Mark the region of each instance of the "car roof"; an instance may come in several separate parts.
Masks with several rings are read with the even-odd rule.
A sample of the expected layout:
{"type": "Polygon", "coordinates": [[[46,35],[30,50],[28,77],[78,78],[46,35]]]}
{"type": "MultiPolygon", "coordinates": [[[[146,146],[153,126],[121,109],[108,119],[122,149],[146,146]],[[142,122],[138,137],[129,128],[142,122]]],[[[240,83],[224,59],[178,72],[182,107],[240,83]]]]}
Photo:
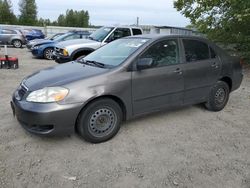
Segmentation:
{"type": "Polygon", "coordinates": [[[156,40],[156,39],[167,38],[187,38],[194,39],[203,40],[205,39],[206,41],[206,38],[201,36],[187,35],[170,34],[169,34],[142,34],[144,35],[139,35],[129,36],[125,38],[144,38],[156,40]]]}
{"type": "Polygon", "coordinates": [[[138,29],[142,30],[143,29],[137,26],[130,26],[124,25],[114,26],[110,25],[112,26],[103,26],[106,27],[121,28],[125,28],[138,29]]]}
{"type": "Polygon", "coordinates": [[[67,32],[70,33],[82,33],[86,34],[87,33],[91,33],[89,31],[83,30],[71,30],[67,32]]]}

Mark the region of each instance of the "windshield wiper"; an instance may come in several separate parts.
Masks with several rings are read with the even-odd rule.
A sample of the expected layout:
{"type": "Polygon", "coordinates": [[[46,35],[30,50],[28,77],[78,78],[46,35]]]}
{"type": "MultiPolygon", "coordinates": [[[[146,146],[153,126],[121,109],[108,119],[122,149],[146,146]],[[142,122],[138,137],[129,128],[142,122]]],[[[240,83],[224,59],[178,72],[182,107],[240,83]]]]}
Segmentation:
{"type": "Polygon", "coordinates": [[[83,64],[98,66],[96,67],[104,68],[105,66],[105,64],[95,61],[91,61],[82,59],[76,61],[83,64]]]}
{"type": "Polygon", "coordinates": [[[89,64],[92,64],[99,67],[104,68],[105,66],[105,64],[95,61],[90,61],[86,60],[85,62],[89,64]]]}

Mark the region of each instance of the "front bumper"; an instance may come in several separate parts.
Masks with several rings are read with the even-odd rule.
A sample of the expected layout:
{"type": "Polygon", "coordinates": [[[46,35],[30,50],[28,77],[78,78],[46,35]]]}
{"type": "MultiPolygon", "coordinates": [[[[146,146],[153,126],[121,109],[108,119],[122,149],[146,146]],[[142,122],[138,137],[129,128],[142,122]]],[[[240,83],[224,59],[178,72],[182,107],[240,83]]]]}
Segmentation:
{"type": "Polygon", "coordinates": [[[30,49],[34,46],[32,44],[28,43],[26,45],[27,49],[32,50],[30,49]]]}
{"type": "Polygon", "coordinates": [[[55,48],[55,50],[53,54],[53,58],[55,61],[55,62],[59,63],[59,64],[68,62],[72,61],[71,57],[69,56],[64,56],[61,54],[57,52],[61,50],[59,48],[55,48]]]}
{"type": "Polygon", "coordinates": [[[72,61],[70,57],[66,57],[55,55],[54,54],[54,58],[55,62],[59,63],[59,64],[68,62],[72,61]]]}
{"type": "Polygon", "coordinates": [[[24,100],[18,101],[13,95],[11,105],[13,112],[17,119],[24,129],[29,132],[41,135],[65,135],[74,132],[76,120],[82,108],[82,104],[71,104],[63,105],[56,103],[49,103],[45,104],[28,102],[24,100]]]}
{"type": "Polygon", "coordinates": [[[34,49],[30,52],[32,52],[33,56],[40,58],[44,57],[43,56],[43,52],[42,51],[37,49],[34,49]]]}

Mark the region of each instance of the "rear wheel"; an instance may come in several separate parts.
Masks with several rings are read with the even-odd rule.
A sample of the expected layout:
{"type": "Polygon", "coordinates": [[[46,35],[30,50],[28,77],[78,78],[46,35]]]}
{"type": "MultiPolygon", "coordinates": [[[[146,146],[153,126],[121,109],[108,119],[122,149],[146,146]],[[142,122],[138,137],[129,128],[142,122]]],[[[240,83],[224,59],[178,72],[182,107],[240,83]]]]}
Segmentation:
{"type": "Polygon", "coordinates": [[[206,108],[211,111],[221,111],[226,105],[229,99],[229,96],[230,92],[228,84],[222,81],[218,81],[211,89],[210,91],[208,100],[205,104],[206,108]]]}
{"type": "Polygon", "coordinates": [[[54,59],[53,58],[53,54],[54,50],[52,48],[48,48],[44,50],[44,58],[50,60],[54,59]]]}
{"type": "Polygon", "coordinates": [[[22,41],[17,39],[16,39],[12,41],[12,45],[16,48],[22,48],[22,41]]]}
{"type": "Polygon", "coordinates": [[[120,124],[122,119],[122,111],[119,105],[114,101],[110,99],[100,99],[91,103],[87,106],[85,110],[83,110],[79,117],[77,124],[77,131],[79,135],[87,141],[94,143],[98,143],[106,141],[110,139],[114,136],[116,135],[120,128],[120,124]]]}

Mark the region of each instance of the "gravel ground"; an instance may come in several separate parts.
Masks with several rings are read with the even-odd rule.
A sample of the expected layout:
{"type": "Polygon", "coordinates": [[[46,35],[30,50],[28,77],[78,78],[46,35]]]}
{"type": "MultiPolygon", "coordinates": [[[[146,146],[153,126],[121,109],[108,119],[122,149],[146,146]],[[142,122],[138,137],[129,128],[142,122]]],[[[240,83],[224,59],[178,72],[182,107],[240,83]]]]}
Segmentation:
{"type": "Polygon", "coordinates": [[[20,70],[0,70],[0,188],[7,188],[12,187],[19,188],[78,187],[92,187],[96,188],[109,187],[124,187],[128,188],[137,187],[201,187],[250,188],[250,115],[249,111],[250,103],[250,69],[244,69],[245,77],[241,88],[231,94],[230,100],[224,111],[218,113],[208,112],[200,105],[192,106],[169,112],[158,113],[124,123],[118,135],[110,141],[100,144],[90,144],[73,135],[66,137],[53,137],[49,138],[34,136],[24,131],[13,116],[9,103],[12,93],[25,76],[35,71],[56,64],[52,61],[34,59],[26,49],[9,49],[10,54],[18,56],[20,61],[20,70]]]}

